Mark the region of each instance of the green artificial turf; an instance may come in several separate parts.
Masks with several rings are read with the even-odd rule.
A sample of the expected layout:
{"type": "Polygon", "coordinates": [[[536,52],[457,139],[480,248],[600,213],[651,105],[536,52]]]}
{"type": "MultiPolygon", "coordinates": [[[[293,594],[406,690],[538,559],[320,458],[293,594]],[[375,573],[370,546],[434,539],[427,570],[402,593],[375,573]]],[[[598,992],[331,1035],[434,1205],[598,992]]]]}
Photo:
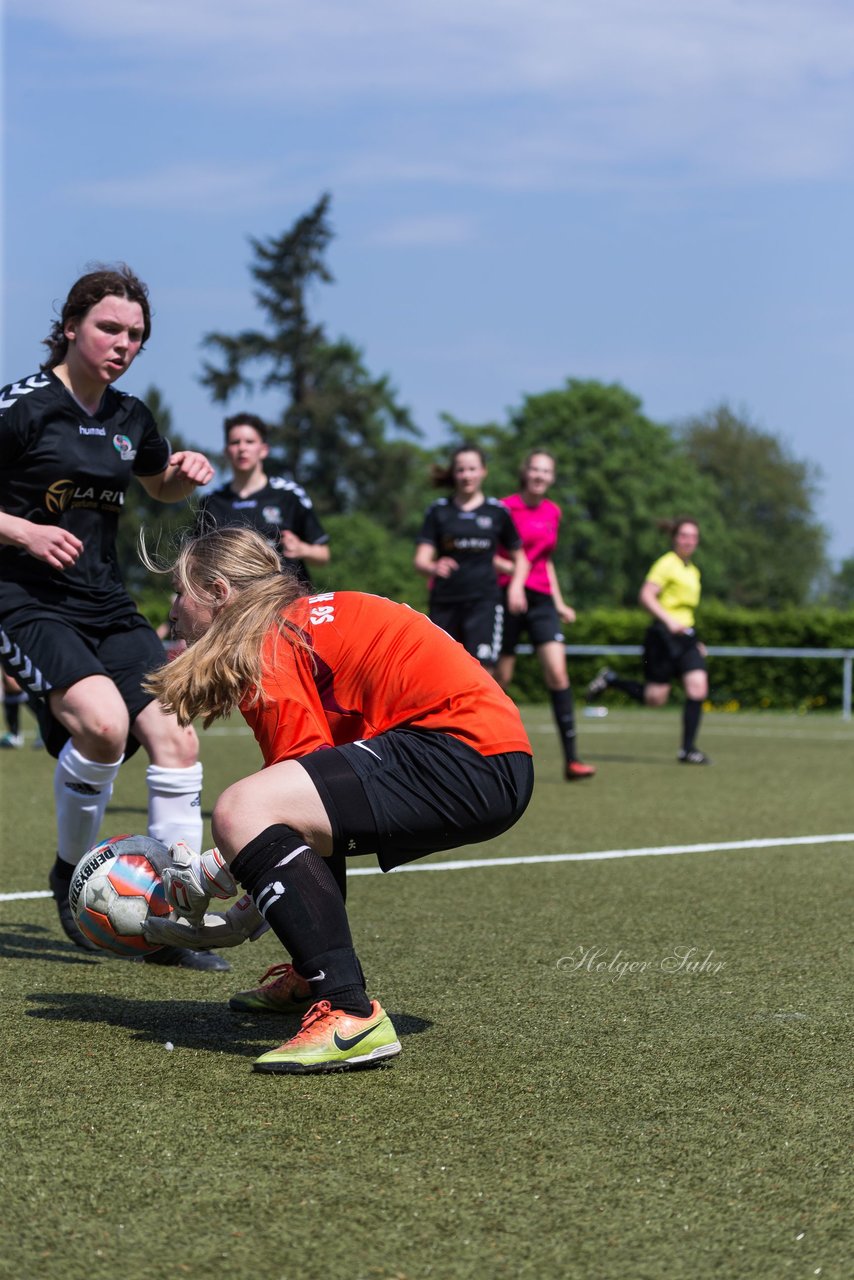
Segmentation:
{"type": "MultiPolygon", "coordinates": [[[[251,1058],[296,1030],[294,1020],[231,1014],[226,999],[283,957],[271,935],[230,952],[231,974],[201,974],[91,957],[68,946],[47,898],[0,901],[4,1235],[0,1275],[39,1279],[210,1277],[265,1280],[540,1277],[546,1280],[849,1277],[854,1245],[850,1214],[850,897],[852,842],[822,843],[818,837],[853,831],[851,727],[831,717],[708,716],[701,743],[716,761],[711,769],[676,765],[679,723],[675,712],[620,712],[578,724],[582,754],[600,769],[593,782],[566,784],[547,713],[537,708],[525,716],[535,745],[538,780],[531,808],[519,826],[491,844],[434,856],[429,863],[812,837],[807,844],[352,877],[348,907],[370,988],[396,1021],[404,1052],[391,1068],[325,1077],[265,1077],[251,1073],[251,1058]]],[[[51,761],[26,749],[0,757],[3,852],[0,893],[42,890],[52,857],[51,761]]],[[[258,764],[253,740],[229,727],[203,737],[207,807],[220,788],[258,764]]],[[[121,775],[104,833],[145,829],[144,759],[135,758],[121,775]]]]}

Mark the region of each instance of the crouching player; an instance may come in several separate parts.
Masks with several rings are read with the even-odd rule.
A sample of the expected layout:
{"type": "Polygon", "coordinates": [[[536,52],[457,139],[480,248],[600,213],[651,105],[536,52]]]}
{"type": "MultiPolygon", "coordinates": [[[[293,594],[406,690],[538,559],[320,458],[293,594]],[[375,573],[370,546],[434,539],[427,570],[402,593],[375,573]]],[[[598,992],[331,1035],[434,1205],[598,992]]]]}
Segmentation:
{"type": "Polygon", "coordinates": [[[224,915],[204,914],[213,880],[222,885],[221,869],[206,864],[216,855],[184,852],[166,887],[176,914],[145,927],[151,941],[188,947],[232,945],[269,927],[292,958],[267,987],[233,998],[232,1007],[306,1011],[298,1034],[253,1063],[258,1071],[296,1073],[352,1068],[392,1057],[401,1051],[393,1025],[378,1002],[368,997],[345,909],[345,856],[375,853],[384,872],[429,853],[486,840],[510,828],[527,808],[533,785],[531,748],[515,706],[472,656],[419,612],[379,597],[347,591],[309,597],[261,536],[247,529],[221,528],[188,539],[174,565],[173,631],[189,645],[183,654],[148,678],[147,687],[184,725],[201,716],[206,726],[238,706],[260,745],[266,767],[229,787],[215,804],[211,828],[221,857],[248,896],[224,915]]]}

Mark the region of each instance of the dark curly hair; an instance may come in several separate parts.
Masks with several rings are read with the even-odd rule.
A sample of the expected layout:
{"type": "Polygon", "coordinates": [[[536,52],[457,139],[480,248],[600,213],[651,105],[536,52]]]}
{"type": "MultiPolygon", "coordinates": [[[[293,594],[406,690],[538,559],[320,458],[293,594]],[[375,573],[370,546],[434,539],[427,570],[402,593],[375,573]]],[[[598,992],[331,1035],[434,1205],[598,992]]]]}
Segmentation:
{"type": "Polygon", "coordinates": [[[68,341],[65,330],[69,322],[82,319],[90,309],[107,296],[123,297],[140,305],[143,315],[143,346],[151,334],[151,315],[147,287],[125,263],[119,263],[112,266],[98,264],[76,281],[70,290],[59,318],[53,322],[50,333],[42,342],[48,349],[48,358],[40,365],[43,371],[52,369],[64,361],[68,350],[68,341]]]}

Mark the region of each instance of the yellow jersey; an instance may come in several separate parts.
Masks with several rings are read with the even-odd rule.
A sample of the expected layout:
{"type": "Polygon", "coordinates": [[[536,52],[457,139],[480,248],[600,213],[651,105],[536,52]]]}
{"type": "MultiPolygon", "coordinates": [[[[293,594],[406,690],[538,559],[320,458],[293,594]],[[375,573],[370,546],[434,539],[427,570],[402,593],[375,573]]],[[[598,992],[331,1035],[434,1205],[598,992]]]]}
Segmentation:
{"type": "Polygon", "coordinates": [[[694,610],[699,604],[701,592],[700,571],[693,563],[685,563],[673,550],[658,558],[646,575],[646,581],[654,582],[660,589],[658,599],[663,608],[685,626],[694,627],[694,610]]]}

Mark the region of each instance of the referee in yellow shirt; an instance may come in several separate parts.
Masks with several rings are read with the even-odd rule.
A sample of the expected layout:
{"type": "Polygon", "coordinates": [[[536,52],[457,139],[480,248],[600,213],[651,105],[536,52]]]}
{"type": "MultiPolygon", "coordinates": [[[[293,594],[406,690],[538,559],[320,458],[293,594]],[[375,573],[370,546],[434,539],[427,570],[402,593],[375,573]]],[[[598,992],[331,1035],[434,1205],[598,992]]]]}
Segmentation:
{"type": "Polygon", "coordinates": [[[710,758],[695,746],[704,703],[708,693],[705,646],[699,641],[694,628],[694,611],[699,603],[701,591],[700,573],[691,558],[699,543],[699,527],[695,520],[683,517],[671,523],[672,550],[659,558],[650,568],[639,594],[639,602],[653,617],[645,636],[643,658],[645,678],[642,682],[621,677],[608,668],[601,670],[587,688],[588,699],[598,698],[609,688],[620,689],[642,704],[656,707],[666,705],[674,678],[681,678],[685,692],[682,745],[678,755],[679,763],[711,765],[710,758]]]}

